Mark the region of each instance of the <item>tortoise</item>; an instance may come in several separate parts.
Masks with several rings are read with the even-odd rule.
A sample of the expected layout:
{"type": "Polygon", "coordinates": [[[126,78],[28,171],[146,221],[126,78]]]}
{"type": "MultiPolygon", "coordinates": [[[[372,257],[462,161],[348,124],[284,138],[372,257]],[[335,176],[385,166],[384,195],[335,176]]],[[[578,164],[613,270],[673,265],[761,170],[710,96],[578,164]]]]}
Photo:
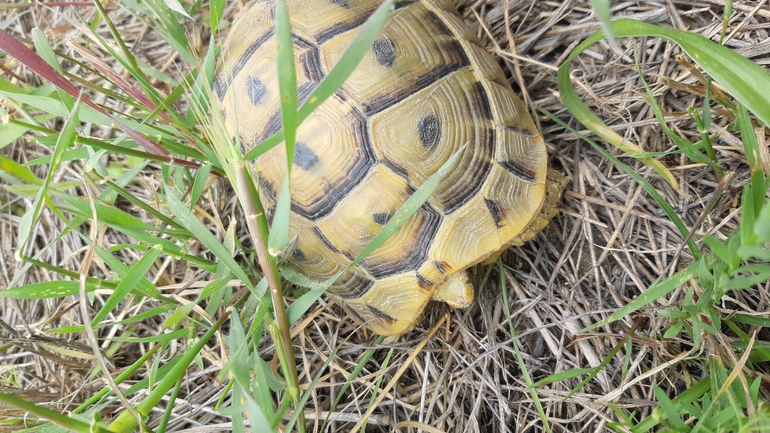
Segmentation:
{"type": "MultiPolygon", "coordinates": [[[[347,267],[415,191],[456,152],[465,146],[455,170],[446,176],[427,202],[383,245],[343,275],[328,289],[328,296],[342,306],[352,318],[380,335],[398,335],[413,329],[430,300],[443,301],[453,307],[467,307],[474,298],[467,270],[475,264],[495,259],[503,250],[532,238],[556,213],[564,178],[547,168],[546,147],[523,102],[515,95],[502,70],[462,19],[450,0],[397,1],[380,34],[348,80],[298,127],[291,179],[290,237],[296,236],[296,248],[286,257],[293,268],[313,280],[324,281],[347,267]]],[[[280,130],[281,119],[272,0],[258,0],[247,8],[234,23],[225,46],[222,65],[213,87],[231,138],[249,149],[280,130]]],[[[293,37],[300,105],[333,67],[361,25],[382,2],[373,0],[287,0],[293,37]]],[[[259,157],[255,164],[261,197],[271,219],[286,167],[286,146],[278,146],[259,157]]]]}

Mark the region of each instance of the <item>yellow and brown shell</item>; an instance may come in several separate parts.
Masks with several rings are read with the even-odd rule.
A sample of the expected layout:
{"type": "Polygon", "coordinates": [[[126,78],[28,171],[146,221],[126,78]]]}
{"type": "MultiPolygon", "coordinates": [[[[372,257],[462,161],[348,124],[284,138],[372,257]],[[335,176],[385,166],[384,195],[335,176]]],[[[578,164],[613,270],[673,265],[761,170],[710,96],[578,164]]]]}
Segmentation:
{"type": "MultiPolygon", "coordinates": [[[[432,297],[460,307],[471,301],[472,293],[465,269],[518,242],[542,209],[546,190],[546,148],[523,103],[512,90],[500,67],[462,20],[450,0],[398,1],[377,39],[356,70],[335,95],[321,105],[298,129],[291,181],[292,210],[289,236],[298,235],[298,244],[289,260],[294,269],[321,282],[345,268],[366,246],[401,205],[454,153],[468,143],[457,166],[419,211],[381,247],[345,274],[329,290],[329,296],[340,303],[354,319],[381,335],[399,334],[412,329],[432,297]]],[[[251,148],[280,130],[281,122],[272,1],[256,1],[234,23],[224,53],[224,65],[214,87],[231,134],[251,148]]],[[[335,64],[359,28],[381,2],[370,0],[287,0],[294,43],[300,103],[304,101],[335,64]]],[[[256,166],[266,208],[273,209],[286,168],[286,149],[280,145],[258,159],[256,166]]]]}

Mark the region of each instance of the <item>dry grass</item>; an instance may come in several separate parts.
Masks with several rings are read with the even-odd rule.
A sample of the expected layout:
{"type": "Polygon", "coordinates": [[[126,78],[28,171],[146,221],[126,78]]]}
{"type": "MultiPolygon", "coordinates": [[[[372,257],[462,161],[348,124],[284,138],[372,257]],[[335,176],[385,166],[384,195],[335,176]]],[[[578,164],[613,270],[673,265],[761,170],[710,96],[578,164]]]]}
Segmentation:
{"type": "MultiPolygon", "coordinates": [[[[516,335],[510,333],[498,268],[492,270],[484,285],[479,284],[477,302],[465,311],[451,311],[448,320],[413,359],[409,356],[448,309],[443,305],[432,305],[418,329],[380,347],[334,415],[330,431],[346,431],[370,405],[367,388],[385,386],[399,367],[410,363],[370,421],[367,431],[417,431],[418,426],[449,432],[542,431],[540,418],[524,380],[513,342],[518,342],[527,370],[535,381],[565,370],[598,366],[614,348],[622,349],[594,379],[567,398],[583,377],[536,389],[554,431],[603,431],[607,423],[618,419],[612,407],[646,418],[655,405],[651,386],[680,391],[705,373],[694,359],[712,355],[726,356],[718,346],[693,349],[692,341],[661,338],[669,325],[653,307],[587,334],[579,331],[614,312],[663,276],[669,276],[693,260],[673,224],[637,183],[571,133],[538,115],[551,154],[551,164],[573,177],[563,200],[563,211],[538,238],[503,255],[508,297],[516,335]],[[391,356],[387,369],[379,370],[386,356],[391,356]]],[[[474,26],[483,19],[482,40],[497,52],[515,81],[525,83],[529,103],[545,108],[565,120],[571,119],[556,94],[556,68],[576,44],[599,27],[588,3],[583,1],[460,0],[460,9],[474,26]],[[510,56],[512,35],[517,56],[510,56]]],[[[23,301],[0,299],[0,347],[8,342],[15,347],[0,352],[0,390],[18,387],[27,390],[26,398],[65,412],[103,386],[102,378],[88,376],[92,361],[41,349],[44,325],[63,326],[81,323],[74,299],[23,301]]],[[[715,117],[711,132],[721,134],[716,146],[722,166],[736,175],[711,211],[707,208],[720,182],[712,171],[671,152],[660,159],[680,181],[677,192],[639,163],[627,160],[664,195],[699,240],[708,233],[724,240],[739,225],[738,199],[749,174],[740,140],[729,131],[719,130],[731,119],[715,117]]],[[[605,44],[597,44],[573,64],[575,86],[592,109],[616,131],[655,153],[674,150],[644,99],[644,91],[626,47],[619,57],[605,44]]],[[[338,352],[315,389],[305,416],[318,429],[343,383],[375,337],[355,327],[338,308],[321,301],[313,313],[292,330],[301,383],[310,383],[333,350],[338,352]]],[[[663,40],[638,40],[642,66],[671,127],[695,141],[700,137],[685,109],[701,103],[698,80],[675,60],[680,50],[663,40]]],[[[167,431],[228,431],[229,419],[212,410],[224,388],[216,377],[227,358],[217,338],[203,352],[205,370],[189,371],[167,431]]],[[[720,0],[668,1],[618,3],[613,13],[712,36],[719,33],[723,8],[720,0]]],[[[56,49],[72,54],[69,42],[87,44],[71,10],[13,3],[20,9],[0,9],[0,20],[12,34],[27,37],[34,26],[43,29],[56,49]]],[[[0,289],[24,271],[19,285],[58,278],[36,267],[26,270],[14,258],[19,217],[31,201],[0,188],[0,289]]],[[[733,34],[727,45],[760,64],[768,65],[770,10],[766,5],[755,11],[756,2],[736,1],[733,34]]],[[[87,246],[72,233],[57,241],[56,236],[66,228],[45,212],[36,226],[28,256],[44,251],[41,259],[77,271],[87,246]]],[[[172,71],[183,63],[153,30],[122,10],[110,11],[126,41],[141,60],[172,71]]],[[[159,263],[154,280],[162,291],[186,299],[201,290],[207,275],[196,275],[181,262],[159,263]]],[[[227,186],[219,180],[208,190],[203,219],[220,237],[230,218],[240,214],[227,186]]],[[[735,294],[720,309],[760,312],[770,308],[766,289],[735,294]]],[[[154,203],[161,176],[150,168],[128,188],[149,203],[154,203]]],[[[24,140],[1,149],[2,154],[23,162],[48,154],[49,149],[24,140]]],[[[42,82],[7,56],[1,59],[4,78],[19,78],[36,86],[42,82]]],[[[115,368],[129,364],[147,349],[139,343],[121,345],[115,368]]],[[[151,319],[132,331],[140,337],[162,333],[160,321],[151,319]]],[[[80,179],[81,163],[65,163],[59,175],[70,180],[80,179]]],[[[676,291],[653,306],[662,309],[681,302],[684,292],[676,291]]],[[[78,334],[71,343],[55,335],[49,345],[91,351],[71,344],[83,341],[78,334]]],[[[99,235],[105,248],[127,241],[108,231],[99,235]]],[[[188,32],[203,41],[205,32],[199,24],[187,22],[188,32]]],[[[125,329],[105,328],[102,336],[121,335],[125,329]]],[[[107,276],[110,270],[96,262],[93,273],[107,276]]],[[[261,347],[262,358],[273,359],[273,347],[261,347]]],[[[105,62],[115,62],[92,45],[105,62]]],[[[231,4],[228,13],[234,15],[241,6],[231,4]]],[[[113,415],[109,407],[101,413],[107,420],[113,415]]],[[[81,14],[94,13],[90,7],[80,7],[81,14]]],[[[487,269],[477,269],[479,282],[487,269]]],[[[135,305],[125,315],[142,310],[135,305]]]]}

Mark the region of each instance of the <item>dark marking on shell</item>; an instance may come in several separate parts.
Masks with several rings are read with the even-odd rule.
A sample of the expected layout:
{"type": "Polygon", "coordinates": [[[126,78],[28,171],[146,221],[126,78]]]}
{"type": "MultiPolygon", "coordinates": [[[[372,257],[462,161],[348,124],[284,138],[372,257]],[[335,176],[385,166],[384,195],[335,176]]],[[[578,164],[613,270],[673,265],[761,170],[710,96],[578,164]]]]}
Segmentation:
{"type": "Polygon", "coordinates": [[[233,138],[234,143],[238,143],[237,144],[241,151],[244,156],[247,152],[246,143],[245,139],[241,136],[240,135],[238,139],[233,138]]]}
{"type": "Polygon", "coordinates": [[[459,41],[455,39],[444,41],[438,44],[438,48],[441,53],[445,56],[452,52],[452,57],[457,58],[462,58],[467,56],[465,49],[459,41]]]}
{"type": "Polygon", "coordinates": [[[349,99],[348,95],[342,90],[337,90],[334,95],[336,97],[340,100],[344,102],[344,101],[348,101],[349,99]]]}
{"type": "Polygon", "coordinates": [[[342,277],[329,289],[331,292],[344,299],[356,299],[365,295],[371,288],[374,284],[374,280],[359,275],[349,271],[346,276],[342,277]]]}
{"type": "Polygon", "coordinates": [[[249,99],[252,105],[261,105],[265,100],[268,94],[268,91],[265,85],[258,77],[253,75],[249,75],[246,79],[246,88],[249,99]]]}
{"type": "Polygon", "coordinates": [[[353,128],[353,134],[361,152],[359,156],[350,155],[354,162],[347,170],[344,176],[340,176],[335,183],[319,185],[324,190],[324,194],[315,202],[307,206],[301,207],[292,201],[292,210],[297,213],[311,220],[316,221],[325,216],[362,181],[376,163],[376,157],[371,144],[366,120],[359,110],[352,108],[348,116],[343,122],[353,128]]]}
{"type": "Polygon", "coordinates": [[[451,270],[451,267],[447,262],[443,261],[434,261],[433,263],[437,270],[441,273],[445,275],[451,270]]]}
{"type": "Polygon", "coordinates": [[[392,88],[383,88],[381,93],[361,102],[362,111],[368,116],[373,115],[400,102],[404,99],[438,81],[448,75],[471,65],[470,61],[465,50],[452,31],[438,15],[432,11],[428,11],[420,19],[425,22],[425,30],[440,35],[446,35],[445,42],[439,45],[439,52],[442,57],[442,61],[430,70],[410,78],[409,82],[404,87],[392,88]]]}
{"type": "Polygon", "coordinates": [[[498,203],[492,200],[485,199],[485,203],[494,221],[496,227],[499,228],[501,227],[500,223],[505,217],[505,212],[498,203]]]}
{"type": "Polygon", "coordinates": [[[232,70],[230,71],[225,70],[224,73],[230,73],[234,80],[258,49],[268,40],[273,36],[274,32],[273,26],[269,26],[268,30],[254,41],[244,52],[233,65],[232,70]]]}
{"type": "Polygon", "coordinates": [[[397,319],[389,314],[372,306],[367,304],[367,306],[372,313],[378,317],[390,323],[394,323],[397,319]]]}
{"type": "Polygon", "coordinates": [[[395,60],[395,45],[393,41],[385,35],[373,41],[372,50],[379,64],[385,67],[389,68],[393,67],[395,60]]]}
{"type": "Polygon", "coordinates": [[[456,171],[448,176],[443,182],[449,187],[439,190],[436,194],[437,198],[444,204],[444,213],[448,215],[459,209],[476,195],[483,185],[491,170],[496,142],[496,129],[491,128],[477,128],[476,135],[473,141],[477,145],[471,153],[466,149],[466,153],[458,164],[458,167],[463,167],[463,171],[456,171]]]}
{"type": "Polygon", "coordinates": [[[274,203],[276,201],[275,198],[277,195],[278,191],[275,187],[275,185],[264,178],[264,177],[260,176],[259,178],[263,188],[267,193],[270,197],[272,202],[274,203]]]}
{"type": "Polygon", "coordinates": [[[353,317],[357,322],[361,324],[365,323],[364,319],[355,309],[347,307],[343,302],[342,304],[343,310],[353,317]]]}
{"type": "Polygon", "coordinates": [[[432,114],[421,119],[418,123],[418,129],[420,141],[425,148],[431,148],[439,142],[441,134],[441,130],[438,118],[432,114]]]}
{"type": "Polygon", "coordinates": [[[342,253],[326,236],[318,226],[313,226],[313,232],[316,236],[326,247],[335,252],[342,254],[342,253]]]}
{"type": "Polygon", "coordinates": [[[442,215],[434,209],[426,202],[419,211],[424,218],[414,239],[414,243],[400,256],[388,261],[379,261],[374,263],[369,259],[365,259],[363,263],[364,266],[374,278],[379,279],[409,271],[418,269],[421,265],[427,261],[428,252],[438,230],[442,219],[442,215]]]}
{"type": "Polygon", "coordinates": [[[321,45],[336,36],[358,27],[364,23],[368,17],[367,15],[357,14],[353,14],[352,18],[347,21],[341,21],[328,27],[324,30],[318,33],[316,37],[318,44],[321,45]]]}
{"type": "Polygon", "coordinates": [[[403,178],[408,182],[409,178],[409,173],[407,168],[393,162],[393,161],[385,159],[381,161],[384,165],[397,174],[403,178]]]}
{"type": "Polygon", "coordinates": [[[404,8],[409,6],[415,3],[417,1],[415,0],[409,0],[405,1],[396,1],[395,4],[394,9],[396,10],[404,8]]]}
{"type": "Polygon", "coordinates": [[[305,143],[299,141],[295,143],[294,156],[293,163],[301,168],[306,171],[311,169],[319,160],[318,155],[305,143]]]}
{"type": "Polygon", "coordinates": [[[293,39],[302,46],[307,46],[308,49],[301,54],[298,59],[299,60],[298,65],[301,69],[300,73],[313,83],[320,83],[324,77],[324,70],[323,68],[319,50],[315,45],[296,36],[293,39]]]}
{"type": "MultiPolygon", "coordinates": [[[[409,96],[438,81],[442,78],[469,65],[459,61],[458,63],[447,64],[414,78],[410,86],[394,89],[382,89],[386,91],[372,98],[361,103],[362,111],[368,116],[374,115],[398,103],[409,96]]],[[[466,56],[464,61],[468,61],[466,56]]]]}
{"type": "Polygon", "coordinates": [[[225,95],[229,87],[229,83],[226,83],[222,73],[215,78],[212,87],[214,92],[216,96],[221,104],[224,100],[225,95]]]}
{"type": "Polygon", "coordinates": [[[528,129],[515,126],[511,125],[500,125],[505,130],[513,133],[519,135],[529,138],[537,137],[538,134],[534,133],[528,129]]]}
{"type": "Polygon", "coordinates": [[[391,216],[389,213],[376,213],[374,214],[373,215],[373,219],[377,224],[381,225],[385,225],[389,220],[391,216]]]}
{"type": "Polygon", "coordinates": [[[456,38],[456,36],[448,26],[444,22],[439,15],[432,11],[428,11],[424,16],[424,19],[429,21],[433,23],[436,27],[439,34],[450,37],[454,41],[459,45],[460,45],[456,38]]]}
{"type": "Polygon", "coordinates": [[[275,212],[274,208],[270,207],[267,207],[265,210],[269,224],[272,225],[273,219],[275,212]]]}
{"type": "Polygon", "coordinates": [[[298,107],[305,103],[312,93],[318,86],[318,83],[314,82],[307,82],[299,85],[297,90],[298,102],[298,107]]]}
{"type": "Polygon", "coordinates": [[[535,177],[536,173],[530,169],[515,161],[498,161],[498,164],[511,173],[515,176],[527,182],[532,183],[537,182],[535,177]]]}
{"type": "Polygon", "coordinates": [[[507,90],[511,90],[511,86],[510,85],[507,81],[503,81],[498,79],[494,79],[489,81],[494,84],[507,90]]]}
{"type": "Polygon", "coordinates": [[[428,279],[422,275],[418,272],[417,271],[416,275],[418,282],[419,287],[427,291],[432,291],[435,286],[434,282],[428,279]]]}
{"type": "Polygon", "coordinates": [[[349,0],[328,0],[332,3],[340,6],[346,9],[349,9],[350,5],[349,4],[349,0]]]}
{"type": "Polygon", "coordinates": [[[281,111],[277,110],[271,114],[265,123],[265,127],[262,133],[257,135],[255,138],[255,144],[259,143],[270,137],[280,131],[282,128],[283,123],[282,118],[281,111]]]}
{"type": "Polygon", "coordinates": [[[294,260],[299,262],[303,262],[307,260],[307,258],[303,251],[298,248],[296,248],[292,254],[293,261],[294,260]]]}
{"type": "Polygon", "coordinates": [[[475,82],[472,86],[473,92],[476,97],[478,102],[472,106],[474,112],[474,116],[490,120],[494,119],[490,102],[486,90],[481,82],[475,82]]]}

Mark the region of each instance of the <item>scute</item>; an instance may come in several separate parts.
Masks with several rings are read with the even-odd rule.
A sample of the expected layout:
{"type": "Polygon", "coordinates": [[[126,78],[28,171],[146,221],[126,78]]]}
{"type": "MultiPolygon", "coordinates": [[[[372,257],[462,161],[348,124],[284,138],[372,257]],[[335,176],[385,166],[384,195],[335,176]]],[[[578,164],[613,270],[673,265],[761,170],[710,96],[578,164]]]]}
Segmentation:
{"type": "Polygon", "coordinates": [[[430,202],[435,208],[450,214],[478,192],[492,166],[496,143],[494,120],[486,117],[484,107],[490,106],[483,88],[473,86],[479,83],[476,75],[471,68],[465,68],[412,95],[407,99],[371,117],[371,135],[372,145],[378,158],[406,177],[414,188],[418,188],[454,154],[467,144],[458,167],[462,168],[449,174],[436,191],[430,202]],[[427,118],[435,118],[440,131],[437,135],[437,143],[431,146],[425,146],[420,126],[427,118]]]}
{"type": "MultiPolygon", "coordinates": [[[[291,180],[292,210],[289,236],[297,236],[296,248],[288,259],[294,269],[316,282],[343,273],[327,292],[358,322],[384,336],[412,330],[430,299],[447,279],[465,278],[465,270],[522,239],[520,235],[544,224],[541,210],[546,196],[546,148],[522,101],[515,96],[501,69],[457,13],[450,0],[399,1],[381,33],[356,70],[335,95],[320,106],[298,129],[291,180]],[[463,152],[457,168],[445,178],[431,198],[384,244],[355,266],[349,266],[411,195],[457,151],[463,152]]],[[[224,52],[224,65],[213,86],[231,135],[250,148],[281,129],[281,120],[276,63],[272,0],[258,0],[234,24],[224,52]]],[[[300,100],[305,99],[333,67],[359,29],[381,1],[365,0],[286,0],[292,23],[300,100]]],[[[261,156],[255,163],[262,199],[271,216],[286,168],[286,147],[278,146],[261,156]]]]}
{"type": "MultiPolygon", "coordinates": [[[[294,162],[291,179],[292,210],[310,219],[317,220],[331,212],[340,200],[347,196],[367,174],[376,162],[370,145],[366,119],[354,108],[338,97],[333,97],[311,114],[297,131],[294,162]]],[[[285,173],[286,161],[285,147],[279,146],[262,156],[259,163],[260,174],[265,190],[275,202],[285,173]]]]}
{"type": "MultiPolygon", "coordinates": [[[[365,114],[370,115],[388,108],[417,91],[426,87],[442,77],[469,65],[469,61],[465,52],[443,22],[437,19],[434,13],[424,8],[421,1],[393,12],[374,47],[364,58],[342,87],[345,94],[352,98],[365,114]],[[383,47],[392,43],[392,62],[383,62],[383,47]],[[381,47],[378,54],[377,46],[381,47]]],[[[356,34],[354,30],[337,36],[321,46],[320,50],[325,70],[330,71],[356,34]]]]}

